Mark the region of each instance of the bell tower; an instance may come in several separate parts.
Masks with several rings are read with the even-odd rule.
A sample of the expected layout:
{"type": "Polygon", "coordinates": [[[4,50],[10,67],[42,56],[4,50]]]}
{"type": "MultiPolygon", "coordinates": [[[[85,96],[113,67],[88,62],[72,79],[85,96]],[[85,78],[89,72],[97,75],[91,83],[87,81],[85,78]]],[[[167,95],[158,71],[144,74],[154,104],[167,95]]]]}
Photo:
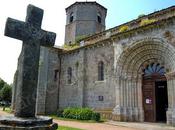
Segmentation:
{"type": "Polygon", "coordinates": [[[83,37],[97,33],[105,30],[105,22],[107,11],[107,9],[101,5],[96,2],[75,2],[75,3],[66,8],[66,12],[67,18],[66,18],[65,37],[65,44],[68,45],[75,43],[76,39],[82,37],[83,37]]]}

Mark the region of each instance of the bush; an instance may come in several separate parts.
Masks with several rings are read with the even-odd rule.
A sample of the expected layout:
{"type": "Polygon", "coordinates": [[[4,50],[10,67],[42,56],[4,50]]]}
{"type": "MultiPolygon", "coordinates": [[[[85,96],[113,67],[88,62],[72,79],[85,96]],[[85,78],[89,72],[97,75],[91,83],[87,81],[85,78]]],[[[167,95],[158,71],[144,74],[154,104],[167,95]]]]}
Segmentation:
{"type": "Polygon", "coordinates": [[[83,39],[87,37],[87,35],[79,35],[81,36],[77,36],[75,39],[75,43],[78,43],[83,39]]]}
{"type": "Polygon", "coordinates": [[[140,25],[141,26],[142,26],[152,23],[156,21],[155,19],[142,19],[140,25]]]}
{"type": "Polygon", "coordinates": [[[145,14],[141,14],[137,17],[140,18],[145,16],[145,14]]]}
{"type": "Polygon", "coordinates": [[[119,32],[123,32],[129,30],[129,26],[125,25],[123,27],[122,25],[119,29],[119,32]]]}
{"type": "Polygon", "coordinates": [[[75,119],[80,120],[90,120],[94,119],[92,120],[98,121],[100,120],[100,116],[99,114],[95,113],[89,108],[66,108],[68,109],[64,109],[63,116],[65,118],[75,119]]]}
{"type": "Polygon", "coordinates": [[[100,113],[98,113],[94,112],[92,115],[91,119],[99,122],[100,120],[100,113]]]}
{"type": "Polygon", "coordinates": [[[79,44],[73,43],[74,44],[66,45],[66,44],[62,47],[67,50],[72,50],[77,48],[80,47],[79,44]]]}
{"type": "Polygon", "coordinates": [[[59,117],[63,117],[63,114],[64,110],[58,110],[57,113],[58,118],[59,117]]]}

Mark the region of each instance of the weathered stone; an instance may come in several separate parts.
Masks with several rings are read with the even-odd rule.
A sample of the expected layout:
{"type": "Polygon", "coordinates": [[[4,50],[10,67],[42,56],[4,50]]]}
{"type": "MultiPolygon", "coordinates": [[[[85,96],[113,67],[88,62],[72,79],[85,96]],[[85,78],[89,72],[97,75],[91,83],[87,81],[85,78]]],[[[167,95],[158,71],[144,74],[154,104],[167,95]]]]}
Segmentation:
{"type": "Polygon", "coordinates": [[[56,130],[58,125],[53,123],[51,118],[45,117],[35,117],[36,99],[37,90],[38,76],[39,59],[40,51],[40,46],[45,46],[49,47],[53,46],[55,41],[56,35],[55,33],[45,31],[41,29],[41,24],[43,16],[43,10],[36,7],[32,5],[29,5],[27,9],[27,13],[26,22],[24,22],[8,18],[6,23],[5,34],[7,36],[18,39],[23,41],[23,44],[21,53],[18,61],[17,78],[15,78],[15,86],[14,91],[13,98],[15,101],[13,99],[13,103],[15,103],[15,117],[13,116],[4,116],[6,117],[1,116],[0,119],[0,129],[3,130],[56,130]]]}
{"type": "Polygon", "coordinates": [[[52,124],[52,119],[48,117],[40,116],[35,117],[37,118],[20,118],[12,116],[0,116],[0,124],[3,125],[14,126],[25,127],[40,126],[44,125],[48,125],[52,124]]]}
{"type": "Polygon", "coordinates": [[[17,95],[15,109],[15,116],[20,117],[35,117],[36,92],[37,92],[38,71],[39,60],[40,50],[40,46],[53,46],[55,41],[56,35],[55,33],[49,32],[42,30],[41,29],[41,24],[43,16],[43,10],[38,8],[31,5],[29,5],[27,9],[27,13],[26,22],[24,22],[8,18],[6,23],[5,34],[7,36],[18,39],[23,41],[23,45],[22,50],[20,57],[19,63],[17,85],[17,95]]]}
{"type": "Polygon", "coordinates": [[[66,9],[67,19],[66,23],[65,36],[65,44],[70,45],[68,44],[72,44],[77,40],[86,36],[86,35],[90,35],[95,33],[100,32],[105,30],[105,21],[107,10],[106,8],[95,2],[77,2],[67,8],[66,9]]]}
{"type": "MultiPolygon", "coordinates": [[[[91,36],[83,40],[83,43],[89,45],[75,50],[59,52],[59,48],[44,49],[41,55],[41,61],[38,89],[38,99],[37,105],[38,113],[48,113],[55,112],[59,109],[62,109],[68,107],[90,107],[97,110],[106,111],[110,118],[120,121],[138,121],[142,122],[145,120],[143,103],[144,103],[142,88],[142,79],[143,69],[148,65],[152,65],[152,63],[158,63],[166,68],[166,73],[168,93],[168,98],[167,123],[171,125],[175,125],[174,107],[175,109],[175,78],[174,74],[175,66],[175,47],[174,40],[175,16],[174,11],[175,7],[171,7],[154,13],[148,16],[150,19],[155,17],[159,22],[144,26],[140,26],[140,19],[132,21],[126,24],[130,27],[131,31],[123,32],[118,32],[120,26],[105,31],[91,36]],[[104,61],[104,81],[98,81],[98,64],[100,61],[104,61]],[[68,75],[67,71],[70,66],[72,69],[72,82],[68,84],[68,75]],[[103,96],[104,100],[99,102],[98,98],[99,96],[103,96]],[[57,80],[55,80],[56,72],[55,70],[58,70],[58,75],[57,80]]],[[[71,35],[75,32],[83,32],[83,28],[75,28],[74,23],[79,21],[75,21],[69,26],[67,26],[68,33],[66,33],[68,40],[72,39],[71,35]]],[[[85,15],[81,15],[81,11],[78,19],[84,18],[84,16],[91,16],[95,18],[96,13],[85,15]]],[[[89,28],[90,26],[86,20],[84,26],[89,28]]]]}

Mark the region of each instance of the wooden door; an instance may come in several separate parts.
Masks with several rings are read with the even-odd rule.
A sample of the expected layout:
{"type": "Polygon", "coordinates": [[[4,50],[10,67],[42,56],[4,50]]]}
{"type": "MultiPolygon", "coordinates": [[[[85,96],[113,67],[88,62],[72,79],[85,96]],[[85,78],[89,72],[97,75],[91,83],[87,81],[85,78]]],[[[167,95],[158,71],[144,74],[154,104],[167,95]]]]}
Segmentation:
{"type": "Polygon", "coordinates": [[[155,122],[156,120],[155,102],[155,84],[154,79],[151,78],[153,77],[143,77],[143,101],[144,111],[145,121],[148,122],[155,122]]]}
{"type": "Polygon", "coordinates": [[[147,76],[143,77],[143,83],[142,87],[143,95],[143,101],[144,111],[145,121],[148,122],[154,122],[159,121],[158,115],[156,115],[161,113],[158,111],[161,106],[163,106],[163,108],[161,110],[164,112],[160,112],[164,115],[162,116],[161,114],[161,119],[167,119],[163,116],[166,116],[166,112],[165,109],[167,106],[167,95],[166,84],[166,80],[165,76],[155,75],[150,75],[152,76],[147,76]],[[163,85],[165,89],[161,90],[156,87],[163,87],[163,85]],[[160,96],[163,96],[163,98],[162,100],[160,96]]]}
{"type": "MultiPolygon", "coordinates": [[[[167,105],[166,100],[164,102],[159,98],[162,97],[162,95],[165,99],[167,92],[164,91],[166,90],[158,89],[157,88],[157,87],[161,87],[166,89],[166,84],[165,69],[164,67],[157,63],[153,63],[153,64],[148,65],[144,70],[142,86],[143,98],[144,116],[146,122],[154,122],[159,121],[158,117],[156,118],[157,115],[161,113],[160,112],[158,108],[162,105],[162,109],[161,110],[165,112],[163,113],[166,113],[165,109],[167,105]],[[156,108],[157,106],[157,110],[156,108]],[[160,94],[160,97],[159,96],[160,94]],[[159,101],[161,102],[158,102],[159,101]]],[[[163,119],[165,118],[161,116],[163,119]]]]}

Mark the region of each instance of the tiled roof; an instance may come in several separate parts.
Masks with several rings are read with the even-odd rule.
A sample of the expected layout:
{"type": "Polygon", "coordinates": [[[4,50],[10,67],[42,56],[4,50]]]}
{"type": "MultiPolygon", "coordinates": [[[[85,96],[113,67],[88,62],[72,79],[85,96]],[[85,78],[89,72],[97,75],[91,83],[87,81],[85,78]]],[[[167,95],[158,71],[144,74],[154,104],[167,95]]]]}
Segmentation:
{"type": "Polygon", "coordinates": [[[76,2],[65,9],[67,10],[72,7],[76,5],[89,4],[97,5],[98,6],[106,10],[108,10],[106,8],[95,1],[90,1],[92,2],[76,2]]]}

